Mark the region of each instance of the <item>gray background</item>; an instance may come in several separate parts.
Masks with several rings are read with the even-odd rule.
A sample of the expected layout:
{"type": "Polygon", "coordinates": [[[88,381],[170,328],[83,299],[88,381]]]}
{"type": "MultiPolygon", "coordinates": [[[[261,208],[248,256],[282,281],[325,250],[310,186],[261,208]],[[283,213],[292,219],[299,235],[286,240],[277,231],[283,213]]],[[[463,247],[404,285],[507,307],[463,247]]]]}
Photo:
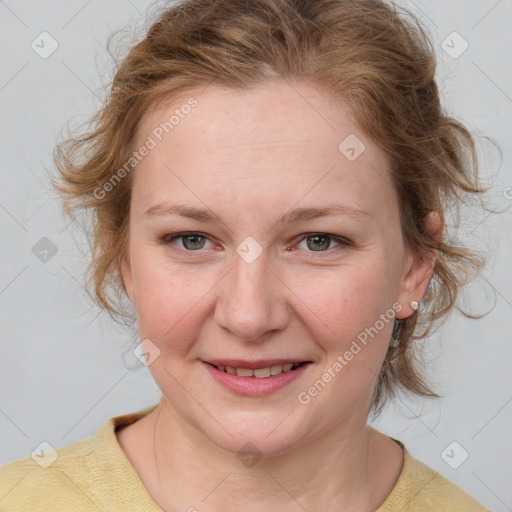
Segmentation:
{"type": "MultiPolygon", "coordinates": [[[[52,164],[51,151],[67,122],[71,128],[84,121],[99,106],[103,88],[111,77],[112,60],[105,50],[107,38],[113,30],[127,28],[126,36],[144,27],[144,13],[150,4],[141,0],[71,0],[10,0],[0,1],[0,113],[0,227],[1,231],[0,308],[2,355],[0,371],[0,465],[27,456],[44,440],[57,448],[94,434],[106,418],[144,408],[159,401],[160,393],[146,368],[131,354],[129,336],[93,306],[82,286],[82,275],[87,259],[87,246],[78,225],[64,218],[45,177],[52,164]],[[45,30],[59,43],[56,52],[44,59],[30,46],[45,30]],[[43,263],[32,250],[46,236],[58,250],[43,263]]],[[[498,215],[482,212],[470,215],[453,235],[462,243],[486,250],[488,264],[482,277],[468,288],[463,301],[477,312],[493,308],[488,315],[477,321],[455,316],[434,335],[423,342],[432,384],[446,396],[438,401],[414,400],[388,407],[375,427],[404,442],[410,453],[467,491],[492,511],[512,510],[512,452],[511,319],[512,315],[511,210],[498,215]],[[445,461],[449,452],[452,461],[461,457],[461,448],[470,455],[456,470],[445,461]]],[[[510,53],[512,46],[512,0],[432,0],[403,3],[422,16],[434,39],[439,56],[438,78],[447,110],[467,124],[480,140],[482,174],[494,183],[488,197],[489,205],[503,209],[512,206],[511,138],[512,76],[510,53]],[[501,155],[486,139],[490,136],[501,147],[501,155]],[[465,44],[455,31],[470,45],[467,50],[455,59],[465,44]]]]}

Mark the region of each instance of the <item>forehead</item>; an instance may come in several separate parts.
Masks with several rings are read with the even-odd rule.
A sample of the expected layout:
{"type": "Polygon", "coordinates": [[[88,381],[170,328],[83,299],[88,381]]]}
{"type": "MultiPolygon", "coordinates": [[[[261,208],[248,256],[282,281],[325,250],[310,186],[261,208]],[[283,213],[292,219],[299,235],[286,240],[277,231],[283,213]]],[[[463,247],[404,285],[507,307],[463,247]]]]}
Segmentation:
{"type": "Polygon", "coordinates": [[[262,183],[266,184],[266,199],[284,202],[290,206],[301,198],[317,200],[329,193],[329,201],[343,198],[375,210],[394,195],[384,153],[361,132],[348,105],[327,95],[314,86],[306,83],[294,84],[279,80],[245,90],[232,89],[213,84],[201,89],[190,90],[171,100],[158,104],[144,115],[137,132],[136,147],[142,145],[151,138],[155,146],[138,165],[135,173],[134,194],[146,202],[164,200],[186,187],[200,197],[215,196],[229,201],[235,196],[249,206],[256,206],[258,199],[250,197],[261,192],[262,183]]]}
{"type": "MultiPolygon", "coordinates": [[[[204,88],[192,89],[174,98],[159,102],[145,114],[140,124],[137,135],[140,142],[141,137],[158,130],[160,125],[168,123],[161,134],[165,139],[172,131],[172,137],[177,143],[181,135],[189,139],[191,132],[203,142],[215,141],[216,145],[221,141],[229,146],[230,136],[235,136],[238,144],[243,143],[256,150],[259,142],[267,144],[278,143],[294,144],[305,143],[319,146],[337,142],[339,137],[350,130],[358,130],[351,111],[345,103],[327,95],[312,84],[304,83],[293,83],[282,80],[274,80],[246,89],[235,89],[223,87],[213,83],[204,88]]],[[[155,137],[160,138],[157,132],[155,137]]]]}

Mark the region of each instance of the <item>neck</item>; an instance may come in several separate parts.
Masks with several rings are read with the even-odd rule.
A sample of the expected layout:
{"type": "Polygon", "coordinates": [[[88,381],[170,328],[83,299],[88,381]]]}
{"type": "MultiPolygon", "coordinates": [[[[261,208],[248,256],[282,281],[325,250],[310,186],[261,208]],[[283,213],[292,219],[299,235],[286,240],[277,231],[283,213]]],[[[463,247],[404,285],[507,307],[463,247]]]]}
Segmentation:
{"type": "Polygon", "coordinates": [[[154,472],[151,493],[162,507],[168,504],[167,510],[182,510],[204,512],[245,510],[249,512],[265,510],[269,512],[287,510],[308,510],[331,509],[334,502],[347,511],[375,510],[383,501],[392,488],[387,481],[385,490],[376,485],[378,473],[383,471],[375,457],[377,432],[366,424],[366,418],[359,418],[344,423],[305,442],[281,455],[242,460],[234,454],[214,444],[202,433],[184,421],[164,398],[151,414],[153,418],[150,424],[151,466],[154,472]]]}

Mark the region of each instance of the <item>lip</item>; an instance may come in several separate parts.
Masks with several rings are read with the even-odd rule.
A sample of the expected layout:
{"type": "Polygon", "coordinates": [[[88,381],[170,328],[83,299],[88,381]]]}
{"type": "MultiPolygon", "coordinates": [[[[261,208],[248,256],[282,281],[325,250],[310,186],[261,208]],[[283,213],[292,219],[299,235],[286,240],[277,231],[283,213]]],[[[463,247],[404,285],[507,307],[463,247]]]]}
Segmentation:
{"type": "Polygon", "coordinates": [[[261,368],[265,368],[277,365],[284,365],[290,363],[294,363],[311,362],[307,360],[297,359],[271,359],[267,360],[247,361],[242,360],[238,359],[212,359],[204,362],[217,366],[221,365],[226,366],[230,366],[236,368],[252,369],[253,370],[261,368]]]}
{"type": "MultiPolygon", "coordinates": [[[[254,377],[245,377],[234,375],[228,373],[217,369],[213,364],[225,364],[222,362],[217,363],[201,361],[205,368],[216,381],[235,394],[246,396],[268,396],[299,378],[311,366],[312,362],[306,362],[300,366],[287,372],[261,379],[254,377]]],[[[244,367],[252,369],[270,366],[280,364],[286,364],[290,360],[285,360],[284,363],[278,362],[284,360],[267,360],[262,362],[268,366],[261,366],[261,362],[251,362],[255,368],[251,368],[247,366],[239,366],[233,365],[235,367],[243,368],[244,367]]],[[[230,362],[235,362],[238,360],[225,360],[228,366],[232,366],[230,362]]],[[[248,362],[239,361],[237,362],[247,364],[248,362]]]]}

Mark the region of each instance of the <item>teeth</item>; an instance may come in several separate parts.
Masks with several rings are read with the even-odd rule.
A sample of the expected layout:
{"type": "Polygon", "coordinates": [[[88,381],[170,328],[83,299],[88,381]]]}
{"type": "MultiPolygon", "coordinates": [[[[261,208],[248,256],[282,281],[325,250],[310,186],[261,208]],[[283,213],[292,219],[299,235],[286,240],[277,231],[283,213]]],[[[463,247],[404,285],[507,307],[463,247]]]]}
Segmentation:
{"type": "Polygon", "coordinates": [[[274,365],[276,366],[271,366],[271,375],[277,375],[283,372],[283,366],[281,365],[274,365]]]}
{"type": "Polygon", "coordinates": [[[278,375],[284,372],[290,371],[293,368],[299,367],[300,363],[288,363],[284,365],[275,365],[270,367],[255,369],[255,370],[244,368],[236,368],[228,366],[220,365],[215,367],[221,371],[224,371],[232,375],[235,375],[245,377],[268,378],[268,377],[278,375]]]}
{"type": "Polygon", "coordinates": [[[249,369],[240,368],[236,368],[236,372],[237,376],[248,377],[252,377],[253,375],[253,370],[249,369]]]}
{"type": "Polygon", "coordinates": [[[270,376],[271,374],[271,368],[269,367],[265,368],[262,368],[253,370],[254,377],[261,378],[266,378],[270,376]]]}

